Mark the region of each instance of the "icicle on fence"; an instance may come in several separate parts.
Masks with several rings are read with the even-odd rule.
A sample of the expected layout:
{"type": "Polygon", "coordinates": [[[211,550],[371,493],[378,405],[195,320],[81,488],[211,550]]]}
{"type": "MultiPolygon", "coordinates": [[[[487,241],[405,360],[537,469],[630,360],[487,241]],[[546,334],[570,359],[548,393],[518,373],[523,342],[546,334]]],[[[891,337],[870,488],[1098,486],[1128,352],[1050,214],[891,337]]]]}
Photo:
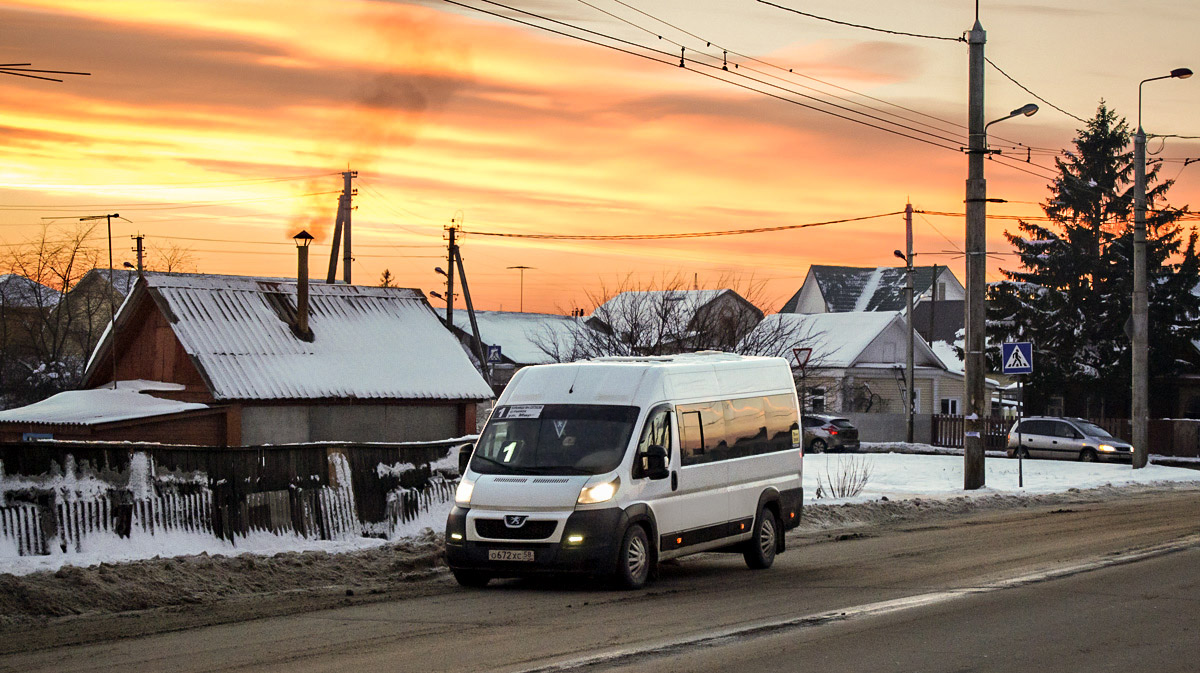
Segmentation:
{"type": "Polygon", "coordinates": [[[163,531],[212,534],[212,494],[209,489],[203,488],[192,494],[165,493],[135,500],[133,508],[133,525],[142,531],[151,534],[163,531]]]}
{"type": "Polygon", "coordinates": [[[413,520],[436,506],[453,500],[458,483],[458,478],[448,478],[440,474],[432,474],[424,488],[399,487],[389,492],[386,510],[389,527],[393,530],[400,525],[413,520]]]}
{"type": "Polygon", "coordinates": [[[40,555],[49,553],[47,542],[43,533],[40,508],[35,505],[25,504],[8,505],[0,508],[0,536],[8,539],[17,550],[19,555],[40,555]]]}

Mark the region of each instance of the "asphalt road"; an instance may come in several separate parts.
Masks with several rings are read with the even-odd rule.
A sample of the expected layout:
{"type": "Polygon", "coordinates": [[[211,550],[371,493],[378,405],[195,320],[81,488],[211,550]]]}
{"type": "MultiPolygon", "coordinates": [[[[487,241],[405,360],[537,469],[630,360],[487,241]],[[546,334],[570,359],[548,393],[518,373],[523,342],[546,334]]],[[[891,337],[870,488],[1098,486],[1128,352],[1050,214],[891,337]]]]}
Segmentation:
{"type": "Polygon", "coordinates": [[[96,644],[37,651],[0,658],[0,670],[22,671],[364,671],[524,671],[586,666],[590,670],[772,670],[871,671],[1195,670],[1200,657],[1200,570],[1200,492],[1137,495],[1107,502],[980,514],[952,521],[862,528],[858,535],[794,537],[771,571],[749,572],[737,555],[703,555],[666,566],[658,583],[641,592],[610,592],[579,582],[505,581],[478,592],[449,587],[435,595],[96,644]]]}

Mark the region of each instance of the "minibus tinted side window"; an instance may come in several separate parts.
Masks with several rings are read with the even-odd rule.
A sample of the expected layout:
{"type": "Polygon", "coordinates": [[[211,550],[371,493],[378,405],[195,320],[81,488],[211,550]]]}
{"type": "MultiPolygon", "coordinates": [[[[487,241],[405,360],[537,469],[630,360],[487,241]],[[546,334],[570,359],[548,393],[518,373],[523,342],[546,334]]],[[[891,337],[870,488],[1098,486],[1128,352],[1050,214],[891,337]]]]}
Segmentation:
{"type": "Polygon", "coordinates": [[[769,444],[766,451],[781,451],[799,448],[799,438],[798,434],[799,426],[794,398],[789,395],[773,395],[765,398],[764,408],[766,415],[769,444]],[[793,437],[793,430],[797,431],[796,437],[793,437]]]}
{"type": "Polygon", "coordinates": [[[764,398],[756,397],[733,400],[727,400],[722,403],[728,446],[725,455],[717,455],[712,460],[720,460],[750,456],[767,451],[767,430],[766,417],[763,407],[764,398]]]}
{"type": "Polygon", "coordinates": [[[679,417],[680,433],[681,465],[686,466],[711,462],[716,459],[713,455],[727,453],[723,413],[719,402],[682,405],[677,406],[676,410],[679,417]]]}

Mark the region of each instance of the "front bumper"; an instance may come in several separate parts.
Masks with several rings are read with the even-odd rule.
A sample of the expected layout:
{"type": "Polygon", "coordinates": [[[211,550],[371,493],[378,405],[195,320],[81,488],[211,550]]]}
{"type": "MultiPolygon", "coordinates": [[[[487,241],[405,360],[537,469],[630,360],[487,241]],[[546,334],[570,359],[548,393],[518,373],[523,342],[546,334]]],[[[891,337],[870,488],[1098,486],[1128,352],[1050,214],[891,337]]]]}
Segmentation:
{"type": "Polygon", "coordinates": [[[577,511],[568,516],[560,542],[534,541],[476,541],[467,539],[467,509],[455,506],[448,517],[446,535],[446,563],[451,569],[479,571],[500,577],[513,577],[554,573],[609,574],[615,567],[620,533],[625,530],[626,514],[617,508],[577,511]],[[488,551],[495,549],[534,551],[534,561],[494,561],[488,559],[488,551]],[[573,536],[582,536],[582,542],[573,543],[568,540],[573,536]],[[453,539],[456,533],[462,539],[453,539]]]}

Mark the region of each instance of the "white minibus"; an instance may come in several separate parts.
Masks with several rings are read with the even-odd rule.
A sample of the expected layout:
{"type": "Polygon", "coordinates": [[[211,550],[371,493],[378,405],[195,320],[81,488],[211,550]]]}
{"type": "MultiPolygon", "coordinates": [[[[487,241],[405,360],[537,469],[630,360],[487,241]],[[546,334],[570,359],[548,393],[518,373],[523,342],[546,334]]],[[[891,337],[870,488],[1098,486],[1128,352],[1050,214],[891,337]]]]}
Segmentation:
{"type": "Polygon", "coordinates": [[[500,396],[476,444],[461,455],[461,479],[446,527],[446,562],[463,586],[484,586],[491,578],[569,572],[611,577],[624,588],[638,588],[655,575],[657,562],[703,551],[739,552],[751,568],[767,568],[784,549],[784,532],[799,524],[802,504],[802,450],[796,390],[789,365],[784,359],[707,352],[659,357],[600,358],[582,362],[525,367],[516,374],[500,396]]]}

